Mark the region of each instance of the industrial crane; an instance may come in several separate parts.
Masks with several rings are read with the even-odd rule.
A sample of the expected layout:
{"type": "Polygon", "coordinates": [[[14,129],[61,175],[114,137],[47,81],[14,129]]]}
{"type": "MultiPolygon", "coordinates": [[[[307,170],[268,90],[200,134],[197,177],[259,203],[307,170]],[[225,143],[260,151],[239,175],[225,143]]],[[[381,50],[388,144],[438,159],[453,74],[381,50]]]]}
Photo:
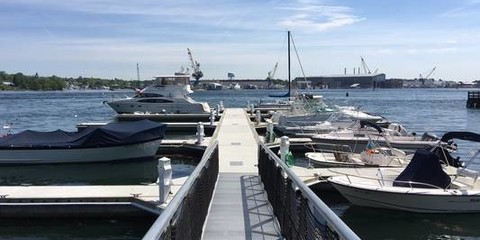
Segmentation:
{"type": "Polygon", "coordinates": [[[273,69],[273,70],[268,72],[267,80],[273,80],[275,76],[278,65],[278,63],[277,61],[273,69]]]}
{"type": "Polygon", "coordinates": [[[361,64],[363,68],[365,74],[371,74],[371,72],[363,57],[361,55],[361,64]]]}
{"type": "Polygon", "coordinates": [[[432,68],[429,73],[424,77],[423,78],[422,74],[419,74],[420,79],[428,79],[433,73],[436,69],[436,65],[434,68],[433,66],[433,70],[432,68]]]}
{"type": "Polygon", "coordinates": [[[203,73],[200,69],[200,64],[196,61],[195,61],[189,48],[187,48],[188,53],[191,64],[192,70],[192,75],[195,79],[195,84],[197,84],[199,80],[199,79],[203,77],[203,73]]]}

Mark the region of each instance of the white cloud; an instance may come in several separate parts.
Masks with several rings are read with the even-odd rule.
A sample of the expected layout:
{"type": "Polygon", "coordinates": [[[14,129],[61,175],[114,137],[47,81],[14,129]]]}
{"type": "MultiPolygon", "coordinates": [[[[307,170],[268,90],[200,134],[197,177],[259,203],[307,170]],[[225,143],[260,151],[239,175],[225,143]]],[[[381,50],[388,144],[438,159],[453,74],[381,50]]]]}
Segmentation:
{"type": "Polygon", "coordinates": [[[480,0],[466,0],[465,3],[458,7],[449,10],[441,14],[441,16],[446,17],[456,17],[473,16],[477,16],[480,12],[480,7],[479,9],[480,1],[480,0]]]}
{"type": "Polygon", "coordinates": [[[337,28],[365,20],[365,19],[352,14],[352,8],[341,6],[326,6],[309,3],[301,3],[300,6],[296,6],[282,7],[281,9],[291,12],[294,14],[279,22],[280,26],[288,28],[301,30],[307,32],[320,32],[337,28]]]}

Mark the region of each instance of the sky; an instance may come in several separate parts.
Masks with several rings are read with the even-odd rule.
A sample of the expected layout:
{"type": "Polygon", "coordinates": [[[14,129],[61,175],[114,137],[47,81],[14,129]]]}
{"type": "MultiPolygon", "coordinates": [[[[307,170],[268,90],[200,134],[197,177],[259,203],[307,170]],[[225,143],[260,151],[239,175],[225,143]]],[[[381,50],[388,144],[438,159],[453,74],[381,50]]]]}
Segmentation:
{"type": "Polygon", "coordinates": [[[385,73],[387,78],[417,78],[421,75],[437,79],[468,82],[480,79],[480,0],[271,0],[258,1],[250,0],[235,1],[231,0],[137,0],[133,1],[101,0],[1,0],[0,5],[0,71],[33,75],[37,73],[41,76],[118,78],[129,80],[137,80],[137,62],[140,69],[140,79],[149,79],[157,75],[168,75],[190,66],[187,49],[191,49],[193,58],[198,61],[206,79],[226,79],[229,72],[234,73],[236,79],[264,79],[278,61],[275,78],[287,79],[287,30],[292,32],[291,77],[343,74],[345,70],[350,74],[361,66],[362,56],[371,72],[385,73]]]}

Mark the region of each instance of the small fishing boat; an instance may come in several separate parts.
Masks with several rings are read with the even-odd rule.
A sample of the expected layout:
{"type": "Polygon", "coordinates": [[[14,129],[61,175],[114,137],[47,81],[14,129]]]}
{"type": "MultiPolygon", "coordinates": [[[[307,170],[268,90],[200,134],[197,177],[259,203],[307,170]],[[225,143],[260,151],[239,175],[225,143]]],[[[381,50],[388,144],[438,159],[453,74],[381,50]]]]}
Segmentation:
{"type": "Polygon", "coordinates": [[[164,136],[166,125],[148,120],[142,120],[131,122],[109,123],[103,126],[89,126],[77,132],[70,132],[59,130],[48,132],[41,132],[29,130],[18,133],[6,135],[0,138],[0,164],[34,164],[57,163],[103,162],[124,160],[141,159],[149,159],[154,157],[164,136]]]}
{"type": "MultiPolygon", "coordinates": [[[[379,168],[373,175],[371,171],[362,171],[358,169],[356,175],[341,175],[328,178],[329,182],[346,198],[352,203],[356,205],[368,207],[392,209],[423,213],[465,213],[480,212],[480,189],[479,172],[462,166],[456,168],[447,164],[433,151],[428,151],[424,149],[417,150],[410,163],[400,172],[390,170],[386,168],[379,168]]],[[[443,136],[441,140],[446,141],[455,138],[480,142],[480,135],[468,132],[449,132],[443,136]]],[[[472,162],[480,153],[479,149],[467,164],[472,162]]],[[[442,153],[448,154],[448,150],[442,153]]]]}

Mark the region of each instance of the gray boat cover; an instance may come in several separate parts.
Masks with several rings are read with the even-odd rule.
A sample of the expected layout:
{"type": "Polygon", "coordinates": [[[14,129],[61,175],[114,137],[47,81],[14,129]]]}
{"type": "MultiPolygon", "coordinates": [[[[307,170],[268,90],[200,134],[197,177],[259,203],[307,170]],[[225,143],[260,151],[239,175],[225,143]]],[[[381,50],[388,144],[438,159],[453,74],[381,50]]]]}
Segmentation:
{"type": "Polygon", "coordinates": [[[127,122],[109,123],[103,126],[90,126],[78,132],[70,132],[59,130],[48,132],[43,132],[28,130],[19,133],[7,135],[0,139],[0,149],[25,148],[31,149],[54,148],[82,148],[107,147],[125,145],[140,143],[163,139],[167,125],[145,119],[132,122],[127,122]]]}

